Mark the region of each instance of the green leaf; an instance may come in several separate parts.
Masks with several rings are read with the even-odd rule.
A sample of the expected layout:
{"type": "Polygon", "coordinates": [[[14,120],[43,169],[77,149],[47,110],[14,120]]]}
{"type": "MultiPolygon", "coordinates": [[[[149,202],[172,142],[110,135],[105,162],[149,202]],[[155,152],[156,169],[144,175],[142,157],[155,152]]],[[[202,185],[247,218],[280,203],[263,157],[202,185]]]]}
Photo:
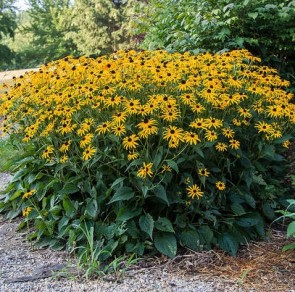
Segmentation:
{"type": "Polygon", "coordinates": [[[162,233],[156,233],[155,235],[154,244],[157,250],[161,253],[171,258],[173,258],[176,256],[177,250],[177,242],[175,237],[173,234],[164,232],[160,232],[162,233]]]}
{"type": "Polygon", "coordinates": [[[152,235],[154,227],[154,221],[152,217],[148,212],[147,214],[143,215],[139,218],[139,225],[142,231],[146,232],[150,237],[152,239],[153,236],[152,235]]]}
{"type": "Polygon", "coordinates": [[[108,204],[110,204],[117,201],[121,201],[128,200],[134,197],[134,193],[135,194],[132,188],[128,187],[121,187],[116,191],[114,195],[111,199],[108,204]]]}
{"type": "Polygon", "coordinates": [[[98,205],[96,200],[94,199],[93,199],[89,201],[86,207],[86,210],[85,210],[87,214],[91,216],[93,218],[95,218],[97,215],[98,209],[98,205]]]}
{"type": "Polygon", "coordinates": [[[290,250],[294,250],[295,248],[295,242],[284,246],[282,250],[284,252],[290,250]]]}
{"type": "Polygon", "coordinates": [[[161,231],[174,233],[175,232],[174,230],[171,222],[168,218],[164,217],[159,217],[157,221],[155,223],[155,227],[156,229],[161,231]]]}
{"type": "Polygon", "coordinates": [[[246,217],[240,218],[235,221],[236,223],[237,224],[242,227],[248,228],[256,225],[259,221],[259,219],[255,216],[248,216],[246,217]]]}
{"type": "Polygon", "coordinates": [[[59,193],[59,195],[66,195],[75,193],[79,191],[79,189],[77,185],[78,184],[72,183],[66,183],[62,189],[59,193]]]}
{"type": "Polygon", "coordinates": [[[62,203],[63,207],[66,212],[66,216],[67,214],[70,218],[71,217],[75,214],[75,207],[73,203],[70,199],[66,198],[64,198],[62,203]]]}
{"type": "Polygon", "coordinates": [[[171,160],[167,160],[166,163],[177,173],[179,173],[179,169],[177,163],[175,161],[171,160]]]}
{"type": "Polygon", "coordinates": [[[244,215],[246,213],[245,210],[241,204],[237,203],[233,203],[232,205],[231,203],[231,208],[235,215],[239,215],[237,216],[244,215]]]}
{"type": "Polygon", "coordinates": [[[211,229],[207,225],[204,225],[200,226],[197,232],[198,232],[201,243],[202,244],[211,245],[211,242],[213,238],[213,233],[211,229]]]}
{"type": "Polygon", "coordinates": [[[169,206],[169,202],[167,196],[165,188],[161,185],[158,185],[152,190],[156,197],[160,199],[164,202],[169,206]]]}
{"type": "Polygon", "coordinates": [[[116,220],[120,222],[124,222],[129,220],[141,214],[142,210],[141,208],[135,207],[131,209],[127,207],[123,208],[121,208],[118,213],[117,216],[116,220]]]}
{"type": "Polygon", "coordinates": [[[252,195],[248,194],[244,194],[244,197],[246,201],[248,204],[249,205],[253,208],[257,207],[256,206],[256,202],[252,195]]]}
{"type": "Polygon", "coordinates": [[[225,251],[229,252],[231,255],[235,256],[237,252],[239,244],[238,243],[234,236],[229,233],[224,233],[219,237],[218,241],[220,248],[221,248],[225,251]]]}
{"type": "Polygon", "coordinates": [[[295,221],[294,221],[290,223],[287,228],[287,236],[290,237],[295,237],[295,221]]]}
{"type": "Polygon", "coordinates": [[[180,241],[182,245],[187,247],[193,250],[198,250],[200,247],[200,240],[198,232],[193,230],[187,230],[189,231],[184,231],[179,235],[180,241]]]}
{"type": "Polygon", "coordinates": [[[17,190],[9,199],[9,201],[12,201],[16,199],[23,194],[23,190],[17,190]]]}
{"type": "Polygon", "coordinates": [[[274,220],[276,216],[275,217],[275,213],[274,210],[269,202],[267,202],[263,204],[262,207],[263,214],[270,220],[274,220]]]}
{"type": "Polygon", "coordinates": [[[249,12],[248,15],[249,17],[255,20],[257,18],[258,14],[258,12],[249,12]]]}
{"type": "Polygon", "coordinates": [[[111,188],[112,189],[117,185],[122,182],[127,178],[125,177],[120,177],[118,178],[112,183],[111,188]]]}

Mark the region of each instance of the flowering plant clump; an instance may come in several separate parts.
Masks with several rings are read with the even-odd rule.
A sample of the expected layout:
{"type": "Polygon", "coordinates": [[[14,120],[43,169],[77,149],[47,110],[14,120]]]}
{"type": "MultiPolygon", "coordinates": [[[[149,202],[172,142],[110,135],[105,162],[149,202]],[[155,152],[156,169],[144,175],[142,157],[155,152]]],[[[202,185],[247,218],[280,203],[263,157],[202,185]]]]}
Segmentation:
{"type": "Polygon", "coordinates": [[[28,73],[16,80],[1,97],[1,115],[5,117],[1,130],[18,140],[25,149],[26,156],[18,162],[15,176],[1,200],[0,208],[12,217],[24,212],[28,221],[34,223],[36,231],[33,235],[40,241],[53,247],[66,247],[70,249],[85,241],[85,237],[79,226],[83,224],[88,228],[93,228],[97,246],[106,251],[100,255],[99,260],[104,260],[115,254],[130,252],[140,255],[154,247],[163,254],[174,257],[179,245],[198,250],[217,245],[233,254],[237,251],[238,245],[258,236],[264,237],[264,219],[273,219],[276,206],[284,195],[284,188],[281,182],[284,172],[284,159],[281,153],[289,145],[295,118],[295,105],[289,101],[294,97],[284,89],[289,83],[280,79],[275,70],[258,64],[260,60],[244,49],[214,55],[207,53],[198,55],[186,54],[170,54],[161,50],[136,52],[132,50],[101,57],[96,59],[85,57],[76,58],[68,57],[42,66],[38,72],[28,73]]]}

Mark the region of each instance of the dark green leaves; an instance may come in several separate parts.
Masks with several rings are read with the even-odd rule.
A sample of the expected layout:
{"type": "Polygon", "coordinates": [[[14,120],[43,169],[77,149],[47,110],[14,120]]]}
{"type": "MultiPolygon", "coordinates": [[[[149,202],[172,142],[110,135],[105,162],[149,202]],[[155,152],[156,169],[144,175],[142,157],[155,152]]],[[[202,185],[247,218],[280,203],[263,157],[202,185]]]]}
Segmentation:
{"type": "Polygon", "coordinates": [[[159,232],[155,234],[155,238],[154,241],[155,246],[159,252],[171,258],[175,257],[177,252],[177,242],[175,236],[171,233],[163,232],[159,232]]]}
{"type": "Polygon", "coordinates": [[[149,235],[152,240],[153,237],[154,221],[151,215],[149,214],[144,214],[146,215],[142,215],[139,219],[139,225],[142,231],[143,231],[149,235]]]}
{"type": "Polygon", "coordinates": [[[112,198],[109,202],[109,204],[119,201],[123,201],[128,200],[134,197],[134,191],[129,187],[122,187],[117,190],[112,198]]]}

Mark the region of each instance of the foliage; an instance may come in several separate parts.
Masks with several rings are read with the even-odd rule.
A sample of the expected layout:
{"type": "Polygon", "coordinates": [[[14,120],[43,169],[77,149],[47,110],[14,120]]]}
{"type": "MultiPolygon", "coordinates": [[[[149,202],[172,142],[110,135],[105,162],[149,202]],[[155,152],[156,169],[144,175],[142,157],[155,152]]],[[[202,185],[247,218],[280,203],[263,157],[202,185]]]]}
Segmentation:
{"type": "Polygon", "coordinates": [[[65,34],[70,30],[68,17],[71,7],[70,0],[29,0],[28,3],[30,8],[27,13],[29,14],[29,24],[20,28],[21,34],[28,34],[31,39],[30,44],[34,49],[34,54],[30,58],[36,59],[40,64],[60,58],[70,54],[75,54],[76,50],[76,47],[71,40],[65,40],[65,34]]]}
{"type": "MultiPolygon", "coordinates": [[[[13,5],[15,1],[16,0],[2,0],[0,3],[0,42],[2,41],[3,37],[8,36],[13,37],[15,28],[16,28],[16,17],[15,8],[13,5]]],[[[10,50],[8,46],[1,43],[0,44],[0,66],[2,66],[10,64],[14,56],[13,52],[10,50]]]]}
{"type": "Polygon", "coordinates": [[[295,31],[294,27],[295,17],[295,0],[264,0],[260,1],[238,0],[203,0],[199,1],[185,0],[176,1],[172,0],[152,0],[146,7],[145,12],[140,14],[135,23],[135,33],[147,33],[142,46],[149,49],[164,48],[170,51],[191,51],[198,52],[208,50],[215,52],[226,49],[246,48],[253,54],[262,58],[263,62],[277,68],[283,76],[291,81],[295,81],[295,49],[295,31]]]}
{"type": "Polygon", "coordinates": [[[18,149],[16,145],[14,145],[13,141],[7,137],[0,139],[0,172],[5,172],[11,170],[14,163],[18,158],[21,154],[20,150],[18,149]]]}
{"type": "Polygon", "coordinates": [[[253,238],[264,237],[264,221],[275,217],[274,210],[283,199],[285,189],[281,182],[285,168],[284,157],[280,154],[289,146],[295,119],[295,105],[289,102],[294,95],[283,90],[290,83],[280,79],[275,70],[258,64],[259,60],[244,49],[215,55],[208,53],[198,55],[184,54],[169,54],[162,50],[136,52],[132,50],[95,58],[65,58],[45,65],[37,72],[28,73],[15,81],[12,86],[3,86],[8,91],[0,97],[0,114],[7,117],[2,127],[3,133],[8,133],[25,148],[25,154],[17,165],[13,180],[1,197],[0,209],[12,218],[22,213],[35,230],[30,236],[45,245],[72,250],[87,245],[92,247],[83,251],[99,264],[126,252],[138,255],[155,250],[174,258],[180,245],[195,250],[208,249],[215,245],[235,255],[239,245],[253,238]]]}
{"type": "Polygon", "coordinates": [[[72,40],[77,46],[80,52],[87,55],[96,54],[96,55],[101,54],[110,53],[129,46],[131,41],[130,36],[127,30],[131,12],[134,1],[132,0],[127,1],[91,0],[76,0],[72,13],[72,30],[67,34],[67,38],[72,40]]]}
{"type": "MultiPolygon", "coordinates": [[[[287,233],[287,237],[290,237],[295,238],[295,201],[294,199],[290,199],[286,201],[290,204],[286,210],[279,210],[278,212],[282,214],[283,215],[276,219],[276,221],[280,219],[288,220],[288,219],[292,220],[288,222],[287,233]]],[[[295,249],[295,243],[291,243],[291,244],[286,245],[283,247],[283,251],[286,251],[291,249],[295,249]]],[[[295,178],[293,175],[293,183],[295,186],[295,178]]]]}

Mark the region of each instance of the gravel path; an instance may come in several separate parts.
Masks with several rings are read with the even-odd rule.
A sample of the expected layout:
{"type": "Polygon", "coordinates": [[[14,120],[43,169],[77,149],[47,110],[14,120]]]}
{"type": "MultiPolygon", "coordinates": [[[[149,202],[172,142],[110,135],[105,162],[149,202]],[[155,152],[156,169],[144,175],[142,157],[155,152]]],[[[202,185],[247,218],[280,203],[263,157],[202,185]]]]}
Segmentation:
{"type": "MultiPolygon", "coordinates": [[[[25,229],[20,232],[15,231],[21,219],[16,219],[12,221],[5,221],[4,215],[0,215],[0,292],[25,292],[29,291],[44,292],[97,291],[127,291],[129,292],[134,291],[138,292],[145,291],[192,291],[196,292],[219,291],[241,291],[233,281],[228,281],[218,278],[205,278],[198,275],[187,275],[181,272],[177,273],[169,271],[169,267],[164,265],[154,265],[148,268],[142,268],[136,267],[132,270],[126,271],[125,276],[119,282],[114,276],[110,275],[96,280],[88,281],[78,276],[73,276],[72,272],[77,271],[74,259],[69,256],[66,252],[58,252],[47,249],[36,249],[31,244],[26,241],[26,231],[25,229]],[[65,275],[61,273],[70,266],[73,268],[65,275]],[[51,272],[53,270],[60,272],[51,272]]],[[[9,181],[10,177],[8,174],[0,173],[0,190],[9,181]]]]}

